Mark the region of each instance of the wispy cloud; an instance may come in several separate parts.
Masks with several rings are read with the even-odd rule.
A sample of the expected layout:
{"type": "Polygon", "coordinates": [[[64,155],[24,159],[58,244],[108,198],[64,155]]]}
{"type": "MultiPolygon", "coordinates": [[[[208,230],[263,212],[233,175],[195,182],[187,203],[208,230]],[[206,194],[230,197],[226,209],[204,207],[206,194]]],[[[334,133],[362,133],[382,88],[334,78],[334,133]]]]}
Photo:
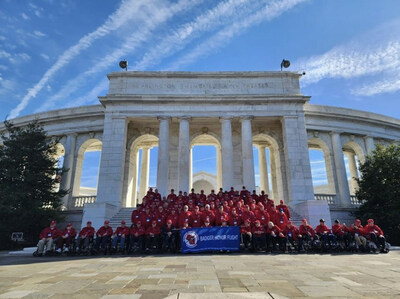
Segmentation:
{"type": "MultiPolygon", "coordinates": [[[[107,35],[111,32],[119,28],[127,22],[134,16],[141,13],[142,6],[146,5],[147,0],[127,0],[122,2],[118,9],[108,17],[104,24],[98,27],[97,29],[81,38],[77,43],[68,49],[60,56],[58,58],[55,64],[48,69],[38,83],[31,87],[16,108],[13,109],[10,114],[10,118],[17,117],[23,109],[27,106],[31,99],[36,97],[36,96],[53,76],[62,68],[83,51],[91,46],[94,41],[107,35]]],[[[36,5],[30,3],[30,5],[33,9],[37,9],[36,5]]]]}
{"type": "Polygon", "coordinates": [[[273,0],[275,1],[270,1],[262,8],[255,13],[233,23],[231,23],[227,26],[202,43],[189,53],[176,61],[174,61],[168,69],[173,70],[178,69],[184,66],[192,63],[201,57],[209,54],[224,46],[235,36],[244,32],[249,28],[262,22],[270,20],[279,16],[286,11],[301,3],[302,3],[308,0],[279,0],[281,1],[273,0]]]}
{"type": "MultiPolygon", "coordinates": [[[[104,57],[100,58],[96,64],[89,69],[68,82],[62,87],[60,91],[46,101],[37,111],[42,111],[50,108],[54,106],[56,102],[68,96],[81,87],[86,78],[93,75],[115,63],[125,55],[129,54],[131,55],[136,49],[150,38],[153,31],[154,30],[165,23],[178,13],[188,9],[198,4],[201,0],[181,0],[168,7],[165,6],[165,2],[154,2],[144,1],[148,4],[141,7],[139,16],[136,16],[136,19],[140,24],[139,28],[126,38],[124,42],[116,49],[104,57]]],[[[91,90],[86,98],[90,98],[91,94],[93,94],[93,90],[91,90]]],[[[98,86],[102,83],[98,83],[94,89],[99,90],[98,86]]]]}
{"type": "Polygon", "coordinates": [[[21,15],[24,20],[28,20],[31,18],[29,16],[24,13],[21,14],[21,15]]]}
{"type": "Polygon", "coordinates": [[[205,158],[194,160],[193,163],[195,163],[202,162],[212,160],[216,160],[216,157],[214,156],[212,157],[205,158]]]}
{"type": "Polygon", "coordinates": [[[304,59],[294,63],[299,69],[306,71],[307,75],[302,78],[302,85],[305,86],[318,82],[324,79],[335,79],[340,78],[349,79],[362,77],[368,82],[360,86],[356,85],[349,91],[355,95],[363,95],[365,96],[388,92],[394,92],[400,90],[400,32],[399,28],[400,24],[400,20],[395,20],[387,23],[343,45],[337,46],[323,54],[304,59]],[[379,75],[380,80],[376,81],[375,76],[379,75]],[[372,44],[371,40],[378,40],[372,44]]]}
{"type": "Polygon", "coordinates": [[[30,60],[31,56],[26,53],[11,53],[4,50],[0,50],[0,59],[5,59],[9,61],[10,63],[14,64],[18,64],[18,63],[30,60]]]}
{"type": "Polygon", "coordinates": [[[42,32],[38,30],[35,30],[33,33],[35,36],[41,38],[39,37],[43,37],[48,36],[42,32]]]}
{"type": "Polygon", "coordinates": [[[49,60],[51,58],[46,54],[43,53],[39,55],[41,56],[41,57],[46,60],[49,60]]]}

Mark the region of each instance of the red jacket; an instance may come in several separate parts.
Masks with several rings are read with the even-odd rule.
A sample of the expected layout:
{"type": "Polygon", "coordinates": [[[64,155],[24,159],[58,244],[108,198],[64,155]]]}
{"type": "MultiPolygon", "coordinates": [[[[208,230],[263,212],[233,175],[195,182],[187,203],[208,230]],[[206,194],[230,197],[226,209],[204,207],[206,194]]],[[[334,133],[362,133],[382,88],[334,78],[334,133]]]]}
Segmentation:
{"type": "Polygon", "coordinates": [[[206,210],[202,212],[202,216],[203,224],[208,217],[209,220],[211,225],[215,224],[214,223],[215,216],[213,211],[209,210],[210,211],[206,211],[206,210]]]}
{"type": "Polygon", "coordinates": [[[274,233],[277,238],[281,232],[281,229],[276,225],[271,228],[268,227],[266,233],[270,235],[272,235],[274,233]]]}
{"type": "Polygon", "coordinates": [[[275,218],[275,220],[274,224],[277,225],[282,231],[287,225],[288,219],[285,213],[278,213],[275,218]]]}
{"type": "Polygon", "coordinates": [[[256,219],[259,220],[262,226],[266,226],[270,220],[270,217],[267,211],[263,210],[264,211],[258,210],[257,209],[255,216],[256,219]]]}
{"type": "Polygon", "coordinates": [[[266,231],[264,227],[260,225],[259,227],[255,226],[254,226],[252,230],[252,234],[255,236],[260,237],[264,235],[265,235],[266,231]]]}
{"type": "Polygon", "coordinates": [[[109,225],[107,228],[104,226],[103,226],[97,231],[96,236],[99,237],[103,237],[104,234],[108,235],[106,236],[111,236],[113,234],[113,230],[109,225]]]}
{"type": "Polygon", "coordinates": [[[167,221],[170,220],[172,221],[172,226],[177,227],[179,226],[179,215],[175,213],[174,215],[170,214],[167,218],[167,221]]]}
{"type": "Polygon", "coordinates": [[[341,225],[337,223],[335,223],[332,227],[332,231],[334,235],[342,236],[346,234],[346,233],[350,231],[349,230],[346,226],[341,225]]]}
{"type": "Polygon", "coordinates": [[[280,211],[278,210],[282,209],[283,210],[287,217],[288,218],[290,218],[290,212],[288,206],[284,204],[280,204],[276,206],[276,210],[280,211]]]}
{"type": "Polygon", "coordinates": [[[56,227],[55,226],[52,230],[50,227],[47,227],[42,230],[40,234],[40,239],[46,238],[50,238],[51,237],[53,239],[58,238],[56,237],[60,236],[60,232],[58,228],[56,227]]]}
{"type": "Polygon", "coordinates": [[[228,214],[225,212],[219,213],[221,212],[217,212],[215,216],[215,225],[217,226],[221,226],[223,221],[227,221],[228,217],[228,214]]]}
{"type": "Polygon", "coordinates": [[[150,213],[141,213],[140,219],[141,221],[141,225],[145,227],[146,227],[146,228],[151,226],[151,223],[153,219],[153,215],[150,213]]]}
{"type": "Polygon", "coordinates": [[[240,226],[242,223],[241,217],[239,215],[235,215],[235,216],[231,214],[229,217],[229,218],[228,222],[230,226],[240,226]]]}
{"type": "Polygon", "coordinates": [[[131,218],[131,222],[136,224],[138,220],[139,221],[140,219],[140,212],[138,210],[134,210],[132,213],[131,218]]]}
{"type": "Polygon", "coordinates": [[[364,236],[365,234],[363,226],[361,225],[358,226],[352,225],[350,229],[350,231],[353,235],[358,234],[360,236],[364,236]]]}
{"type": "Polygon", "coordinates": [[[318,234],[329,234],[331,231],[327,225],[323,224],[323,225],[320,224],[316,227],[315,232],[318,234]]]}
{"type": "Polygon", "coordinates": [[[93,237],[95,233],[95,229],[92,227],[85,227],[80,231],[79,236],[83,237],[84,236],[89,237],[93,237]]]}
{"type": "Polygon", "coordinates": [[[130,231],[129,227],[125,226],[124,228],[122,227],[118,227],[115,232],[114,235],[118,236],[119,237],[123,235],[125,236],[125,237],[129,235],[130,231]]]}
{"type": "Polygon", "coordinates": [[[190,216],[190,222],[189,222],[191,227],[201,227],[202,223],[202,214],[203,213],[199,212],[196,214],[197,213],[192,213],[190,216]]]}
{"type": "Polygon", "coordinates": [[[61,233],[61,236],[72,237],[73,239],[76,235],[76,231],[72,226],[70,230],[69,231],[66,227],[61,233]]]}
{"type": "Polygon", "coordinates": [[[190,211],[184,212],[184,211],[180,213],[179,218],[179,226],[182,227],[183,227],[185,222],[191,223],[190,222],[191,213],[190,211]]]}
{"type": "Polygon", "coordinates": [[[149,227],[146,231],[146,235],[149,236],[151,235],[149,234],[159,235],[161,232],[159,227],[158,226],[154,227],[150,226],[152,227],[149,227]]]}
{"type": "Polygon", "coordinates": [[[136,236],[135,235],[137,232],[138,236],[141,236],[146,234],[146,230],[142,225],[141,227],[137,228],[139,227],[135,227],[131,229],[130,233],[132,236],[136,236]]]}
{"type": "Polygon", "coordinates": [[[299,232],[298,228],[294,225],[291,225],[291,227],[286,226],[283,231],[283,234],[288,237],[292,237],[293,239],[293,240],[297,241],[298,239],[299,232]]]}
{"type": "Polygon", "coordinates": [[[313,228],[308,224],[306,226],[302,224],[299,227],[299,232],[301,235],[305,235],[310,234],[312,238],[313,237],[315,236],[315,232],[313,228]]]}
{"type": "Polygon", "coordinates": [[[245,234],[249,232],[250,232],[251,234],[252,230],[251,226],[248,226],[242,225],[240,229],[240,233],[243,234],[245,234]]]}
{"type": "Polygon", "coordinates": [[[371,225],[366,225],[364,228],[364,234],[366,235],[370,235],[368,234],[374,233],[378,236],[382,235],[384,234],[380,227],[376,225],[370,226],[371,225]]]}

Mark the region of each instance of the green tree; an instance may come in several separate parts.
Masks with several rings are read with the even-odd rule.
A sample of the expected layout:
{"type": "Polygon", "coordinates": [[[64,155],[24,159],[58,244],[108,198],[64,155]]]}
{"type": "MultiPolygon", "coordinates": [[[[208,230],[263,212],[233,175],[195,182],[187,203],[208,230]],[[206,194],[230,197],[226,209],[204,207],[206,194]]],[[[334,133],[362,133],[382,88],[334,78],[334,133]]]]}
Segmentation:
{"type": "Polygon", "coordinates": [[[368,218],[374,218],[376,224],[380,226],[388,237],[388,241],[394,244],[400,244],[400,144],[392,144],[388,146],[378,145],[371,155],[367,156],[365,163],[360,165],[360,179],[358,179],[359,189],[356,194],[357,198],[363,202],[355,214],[365,223],[368,218]]]}
{"type": "Polygon", "coordinates": [[[6,247],[10,245],[10,237],[12,232],[24,232],[24,237],[27,241],[36,242],[41,229],[49,225],[49,221],[53,219],[60,220],[59,212],[61,205],[61,198],[68,193],[64,190],[56,190],[56,185],[64,169],[57,167],[58,160],[56,156],[58,140],[49,137],[36,120],[23,127],[16,127],[10,121],[5,121],[5,130],[1,135],[4,144],[0,148],[0,247],[6,247]]]}

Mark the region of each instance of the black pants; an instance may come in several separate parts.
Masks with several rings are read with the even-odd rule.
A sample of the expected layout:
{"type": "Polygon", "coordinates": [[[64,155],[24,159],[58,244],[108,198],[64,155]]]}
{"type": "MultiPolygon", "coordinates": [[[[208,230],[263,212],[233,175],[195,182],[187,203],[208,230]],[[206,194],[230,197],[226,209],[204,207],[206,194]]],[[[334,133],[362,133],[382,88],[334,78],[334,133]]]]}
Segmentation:
{"type": "Polygon", "coordinates": [[[241,240],[244,245],[245,248],[251,248],[248,245],[250,244],[251,247],[252,241],[252,237],[246,233],[243,234],[241,234],[241,240]]]}
{"type": "Polygon", "coordinates": [[[165,250],[165,251],[169,249],[170,251],[174,252],[176,248],[176,237],[174,233],[171,233],[171,234],[169,237],[168,234],[164,234],[162,240],[162,249],[165,250]]]}
{"type": "Polygon", "coordinates": [[[385,245],[386,241],[384,237],[383,236],[381,237],[376,236],[376,234],[372,233],[370,235],[370,240],[376,244],[380,249],[381,250],[385,249],[385,245]]]}
{"type": "Polygon", "coordinates": [[[158,235],[154,235],[153,237],[149,236],[147,236],[146,241],[146,249],[149,250],[154,248],[155,246],[158,251],[160,248],[160,236],[158,235]]]}
{"type": "Polygon", "coordinates": [[[129,251],[132,251],[135,246],[140,249],[141,252],[144,252],[145,248],[145,236],[143,235],[136,237],[133,235],[131,235],[130,238],[129,251]]]}
{"type": "Polygon", "coordinates": [[[256,250],[265,249],[266,245],[266,236],[264,235],[256,236],[258,235],[253,235],[253,249],[256,250]]]}
{"type": "Polygon", "coordinates": [[[86,252],[88,250],[90,243],[94,242],[93,241],[93,237],[86,237],[84,238],[78,237],[76,241],[76,248],[81,251],[86,252]]]}

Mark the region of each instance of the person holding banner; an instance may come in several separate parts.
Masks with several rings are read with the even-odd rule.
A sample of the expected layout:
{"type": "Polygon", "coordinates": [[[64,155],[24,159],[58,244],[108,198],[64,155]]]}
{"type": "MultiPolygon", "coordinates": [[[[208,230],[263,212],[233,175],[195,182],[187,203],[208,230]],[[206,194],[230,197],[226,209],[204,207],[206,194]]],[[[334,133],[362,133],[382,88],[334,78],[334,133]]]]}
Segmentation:
{"type": "Polygon", "coordinates": [[[214,213],[211,209],[209,204],[206,204],[204,213],[203,211],[202,214],[202,219],[204,224],[205,222],[205,220],[208,219],[211,226],[213,225],[215,217],[214,213]]]}
{"type": "Polygon", "coordinates": [[[184,205],[183,210],[180,214],[179,217],[179,226],[183,228],[184,222],[188,222],[189,224],[190,218],[192,213],[189,211],[189,207],[186,205],[184,205]]]}
{"type": "Polygon", "coordinates": [[[230,226],[240,226],[242,224],[242,220],[240,216],[237,213],[236,208],[233,207],[231,210],[231,213],[228,218],[228,222],[230,226]]]}

